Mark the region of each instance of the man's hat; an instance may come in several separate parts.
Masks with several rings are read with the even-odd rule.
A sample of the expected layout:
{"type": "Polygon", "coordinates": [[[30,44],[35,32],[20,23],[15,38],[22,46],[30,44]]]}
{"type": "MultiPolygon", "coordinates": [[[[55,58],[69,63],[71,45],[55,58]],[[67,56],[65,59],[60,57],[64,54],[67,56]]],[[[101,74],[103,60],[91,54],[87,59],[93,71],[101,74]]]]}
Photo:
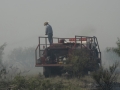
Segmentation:
{"type": "Polygon", "coordinates": [[[44,26],[48,24],[48,22],[46,22],[45,21],[44,26]]]}

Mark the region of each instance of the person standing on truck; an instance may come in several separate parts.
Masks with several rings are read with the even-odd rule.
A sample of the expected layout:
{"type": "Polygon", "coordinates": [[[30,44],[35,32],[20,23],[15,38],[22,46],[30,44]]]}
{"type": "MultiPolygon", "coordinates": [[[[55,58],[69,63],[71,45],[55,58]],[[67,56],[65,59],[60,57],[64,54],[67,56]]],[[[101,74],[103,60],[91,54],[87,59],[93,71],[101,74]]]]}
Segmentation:
{"type": "Polygon", "coordinates": [[[48,35],[48,40],[50,44],[50,46],[53,42],[53,31],[51,25],[50,26],[48,22],[46,22],[45,21],[44,26],[46,26],[45,33],[45,35],[48,35]]]}

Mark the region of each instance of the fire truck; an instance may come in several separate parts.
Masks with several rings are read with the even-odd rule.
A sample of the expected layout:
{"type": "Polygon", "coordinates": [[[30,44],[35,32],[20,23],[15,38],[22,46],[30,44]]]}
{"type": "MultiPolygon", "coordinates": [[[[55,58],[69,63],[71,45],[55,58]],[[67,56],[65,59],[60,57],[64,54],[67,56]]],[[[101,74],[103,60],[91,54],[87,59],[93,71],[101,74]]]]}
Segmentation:
{"type": "Polygon", "coordinates": [[[53,43],[51,46],[48,41],[48,37],[41,37],[43,36],[38,37],[38,44],[35,50],[35,67],[43,67],[43,75],[46,77],[48,77],[52,75],[60,75],[62,74],[61,69],[63,69],[63,67],[68,65],[70,65],[66,63],[67,59],[69,62],[68,58],[69,60],[69,55],[75,50],[83,50],[84,48],[88,50],[88,51],[93,54],[89,56],[91,57],[90,58],[91,62],[93,60],[95,61],[96,59],[96,64],[101,65],[101,53],[98,42],[97,37],[93,36],[94,37],[87,36],[83,36],[75,35],[75,37],[71,38],[63,38],[53,37],[53,43]],[[95,49],[92,49],[93,45],[95,49]],[[92,40],[92,44],[91,42],[92,40]]]}

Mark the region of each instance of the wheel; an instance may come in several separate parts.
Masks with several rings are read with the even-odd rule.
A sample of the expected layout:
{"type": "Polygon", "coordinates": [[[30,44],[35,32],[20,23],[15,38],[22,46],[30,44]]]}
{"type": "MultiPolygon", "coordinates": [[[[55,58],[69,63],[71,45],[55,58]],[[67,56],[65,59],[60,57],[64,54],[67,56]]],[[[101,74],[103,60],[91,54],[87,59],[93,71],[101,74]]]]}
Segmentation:
{"type": "Polygon", "coordinates": [[[43,67],[43,74],[45,77],[46,78],[50,77],[51,75],[51,71],[49,67],[43,67]]]}
{"type": "Polygon", "coordinates": [[[48,66],[50,67],[43,67],[43,74],[45,77],[46,78],[53,76],[58,76],[56,75],[61,76],[62,72],[61,72],[63,68],[64,67],[55,66],[57,67],[53,66],[48,66]]]}
{"type": "Polygon", "coordinates": [[[55,67],[54,65],[52,68],[51,66],[51,75],[54,76],[61,76],[62,72],[61,72],[63,68],[58,66],[55,67]]]}

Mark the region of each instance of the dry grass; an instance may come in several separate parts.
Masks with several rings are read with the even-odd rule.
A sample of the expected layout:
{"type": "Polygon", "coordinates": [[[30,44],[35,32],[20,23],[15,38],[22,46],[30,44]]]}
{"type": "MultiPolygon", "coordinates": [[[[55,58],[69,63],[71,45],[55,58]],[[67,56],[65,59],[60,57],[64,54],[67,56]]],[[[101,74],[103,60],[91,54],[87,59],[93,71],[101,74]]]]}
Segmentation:
{"type": "Polygon", "coordinates": [[[94,83],[94,80],[89,76],[82,77],[78,79],[79,78],[72,78],[68,79],[63,77],[56,76],[58,77],[56,77],[46,78],[52,82],[50,83],[55,83],[60,82],[64,84],[64,85],[68,87],[68,89],[66,90],[74,90],[72,89],[77,90],[90,90],[91,85],[90,87],[91,83],[94,83]]]}

